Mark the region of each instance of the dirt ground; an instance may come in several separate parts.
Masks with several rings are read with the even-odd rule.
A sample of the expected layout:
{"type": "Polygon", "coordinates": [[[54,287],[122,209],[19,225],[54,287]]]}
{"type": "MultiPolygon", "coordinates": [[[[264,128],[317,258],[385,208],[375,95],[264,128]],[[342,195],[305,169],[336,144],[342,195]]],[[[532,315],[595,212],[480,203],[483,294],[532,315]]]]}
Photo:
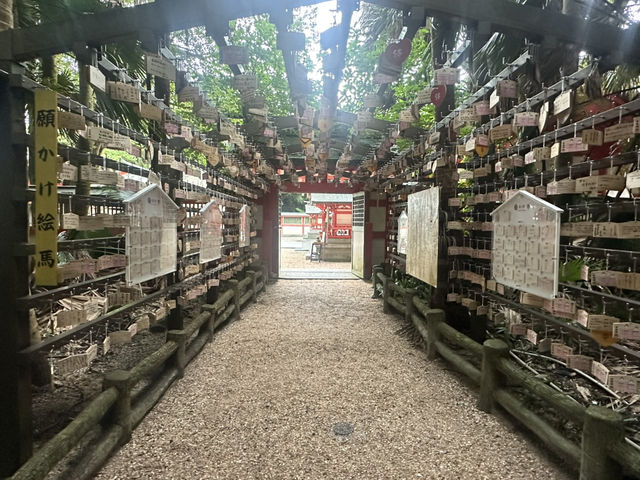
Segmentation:
{"type": "Polygon", "coordinates": [[[403,323],[398,316],[383,314],[381,301],[371,299],[371,286],[360,281],[279,281],[259,297],[259,301],[242,312],[242,318],[220,331],[134,432],[132,438],[99,473],[97,479],[410,479],[565,479],[572,478],[510,422],[503,421],[500,416],[486,414],[476,409],[477,393],[469,388],[440,361],[427,361],[424,353],[399,333],[403,323]]]}
{"type": "Polygon", "coordinates": [[[281,269],[285,270],[290,269],[323,270],[351,270],[351,262],[331,262],[321,261],[319,262],[306,260],[305,256],[310,252],[306,251],[298,251],[294,249],[287,248],[283,248],[280,250],[281,254],[281,269]]]}

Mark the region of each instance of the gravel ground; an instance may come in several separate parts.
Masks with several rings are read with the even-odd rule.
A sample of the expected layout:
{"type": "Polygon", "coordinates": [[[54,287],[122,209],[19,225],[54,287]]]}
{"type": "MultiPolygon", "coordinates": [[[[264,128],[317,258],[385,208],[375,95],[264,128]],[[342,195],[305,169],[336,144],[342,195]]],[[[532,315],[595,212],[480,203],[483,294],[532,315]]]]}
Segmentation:
{"type": "Polygon", "coordinates": [[[291,269],[320,270],[351,270],[351,262],[331,262],[321,261],[319,262],[306,260],[305,256],[310,252],[292,250],[283,248],[279,251],[281,252],[281,257],[280,261],[282,270],[291,269]]]}
{"type": "Polygon", "coordinates": [[[439,361],[431,362],[405,338],[396,334],[401,325],[399,317],[383,315],[381,301],[371,299],[370,285],[354,281],[280,281],[259,298],[259,303],[243,311],[242,319],[223,329],[198,357],[133,434],[132,438],[100,472],[98,479],[326,479],[569,479],[568,475],[510,423],[475,409],[477,395],[439,361]],[[345,438],[335,435],[331,429],[336,422],[349,422],[355,430],[345,438]]]}

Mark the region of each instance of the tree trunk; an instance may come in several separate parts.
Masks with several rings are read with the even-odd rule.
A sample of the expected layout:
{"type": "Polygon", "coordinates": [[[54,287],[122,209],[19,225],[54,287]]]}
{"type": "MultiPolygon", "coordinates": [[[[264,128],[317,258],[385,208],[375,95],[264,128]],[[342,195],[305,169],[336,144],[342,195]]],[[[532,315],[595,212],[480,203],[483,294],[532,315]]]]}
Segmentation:
{"type": "Polygon", "coordinates": [[[51,87],[57,83],[57,75],[56,60],[54,55],[41,58],[42,70],[42,78],[44,83],[51,87]]]}
{"type": "Polygon", "coordinates": [[[13,0],[0,0],[0,31],[12,29],[14,25],[13,12],[13,0]]]}
{"type": "MultiPolygon", "coordinates": [[[[448,19],[442,18],[433,18],[431,33],[432,62],[434,71],[444,66],[448,59],[449,52],[455,50],[457,32],[459,28],[459,24],[448,19]]],[[[432,308],[444,308],[448,286],[448,260],[446,246],[440,241],[438,259],[438,286],[432,289],[430,303],[432,308]]],[[[455,86],[448,85],[444,101],[435,109],[435,122],[439,121],[455,109],[455,86]]],[[[444,180],[439,183],[443,190],[441,196],[446,199],[445,192],[451,189],[451,181],[444,180]]],[[[448,140],[448,126],[441,130],[440,139],[441,144],[448,140]]]]}
{"type": "MultiPolygon", "coordinates": [[[[435,70],[441,68],[446,62],[448,58],[448,51],[453,51],[455,48],[455,42],[458,26],[458,24],[448,19],[438,18],[434,18],[432,24],[433,26],[431,31],[432,38],[431,42],[433,69],[435,70]]],[[[455,88],[448,85],[445,99],[441,105],[436,108],[436,121],[440,121],[445,116],[455,108],[455,88]]]]}
{"type": "MultiPolygon", "coordinates": [[[[94,109],[93,101],[92,88],[88,80],[88,72],[87,65],[78,60],[79,80],[79,96],[78,101],[89,108],[94,109]]],[[[90,182],[84,181],[79,177],[76,187],[76,195],[83,196],[90,196],[90,182]]],[[[76,202],[73,206],[73,213],[80,215],[87,215],[88,211],[88,205],[82,204],[76,202]]],[[[79,136],[76,144],[77,148],[83,151],[89,151],[89,142],[85,137],[79,136]]],[[[88,163],[86,160],[75,164],[79,169],[82,163],[88,163]]]]}

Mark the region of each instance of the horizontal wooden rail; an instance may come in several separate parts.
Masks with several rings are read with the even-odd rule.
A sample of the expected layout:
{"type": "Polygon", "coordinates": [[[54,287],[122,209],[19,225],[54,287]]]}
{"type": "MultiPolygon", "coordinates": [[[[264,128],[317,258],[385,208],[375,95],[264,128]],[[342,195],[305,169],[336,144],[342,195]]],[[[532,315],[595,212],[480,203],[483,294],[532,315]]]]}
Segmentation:
{"type": "Polygon", "coordinates": [[[390,305],[399,312],[404,314],[406,311],[405,305],[404,305],[393,297],[389,297],[387,301],[389,305],[390,305]]]}
{"type": "Polygon", "coordinates": [[[206,312],[201,313],[191,322],[184,329],[187,336],[188,339],[206,323],[208,322],[211,317],[211,312],[206,312]]]}
{"type": "Polygon", "coordinates": [[[439,322],[438,325],[440,336],[445,338],[452,343],[467,350],[470,353],[477,357],[482,357],[482,345],[470,338],[444,322],[439,322]]]}
{"type": "Polygon", "coordinates": [[[214,328],[217,328],[233,315],[233,314],[235,310],[235,305],[231,304],[230,304],[216,320],[215,325],[214,323],[214,328]]]}
{"type": "Polygon", "coordinates": [[[447,360],[458,370],[466,375],[476,383],[480,385],[481,371],[448,346],[440,341],[439,340],[434,343],[437,350],[440,355],[447,360]]]}
{"type": "Polygon", "coordinates": [[[172,367],[162,373],[156,380],[153,385],[144,392],[132,408],[131,413],[131,422],[133,427],[137,426],[158,401],[178,376],[178,368],[172,367]]]}
{"type": "Polygon", "coordinates": [[[512,394],[503,389],[499,389],[494,392],[494,397],[499,404],[509,413],[517,419],[553,450],[558,452],[562,458],[568,460],[576,466],[580,464],[581,451],[579,446],[567,439],[559,432],[542,419],[535,413],[526,407],[526,405],[512,394]]]}
{"type": "Polygon", "coordinates": [[[113,387],[104,391],[91,401],[74,420],[55,436],[51,439],[14,474],[12,480],[32,480],[44,478],[52,468],[74,448],[86,433],[96,425],[116,402],[118,398],[118,391],[113,387]]]}
{"type": "Polygon", "coordinates": [[[78,462],[71,465],[63,472],[59,476],[58,478],[79,480],[92,478],[94,474],[100,467],[104,463],[104,459],[109,457],[118,446],[123,435],[123,429],[118,425],[111,425],[102,434],[99,438],[86,447],[86,453],[81,456],[78,462]]]}
{"type": "Polygon", "coordinates": [[[526,388],[531,393],[542,399],[573,422],[579,425],[583,423],[586,409],[567,395],[552,388],[542,381],[534,377],[507,358],[500,358],[495,367],[510,380],[514,381],[519,385],[526,388]]]}
{"type": "Polygon", "coordinates": [[[187,364],[190,363],[193,358],[201,351],[204,346],[209,340],[208,335],[200,335],[191,341],[185,353],[185,359],[187,364]]]}
{"type": "Polygon", "coordinates": [[[151,374],[156,369],[166,362],[176,351],[177,347],[177,343],[169,341],[167,342],[157,350],[141,361],[130,370],[131,380],[134,384],[139,382],[142,378],[151,374]]]}
{"type": "Polygon", "coordinates": [[[240,302],[241,306],[244,306],[248,301],[252,299],[253,295],[253,291],[249,290],[240,296],[240,302]]]}
{"type": "Polygon", "coordinates": [[[625,468],[625,473],[635,478],[640,478],[640,452],[633,446],[625,442],[626,443],[620,443],[608,447],[608,452],[612,459],[625,468]]]}

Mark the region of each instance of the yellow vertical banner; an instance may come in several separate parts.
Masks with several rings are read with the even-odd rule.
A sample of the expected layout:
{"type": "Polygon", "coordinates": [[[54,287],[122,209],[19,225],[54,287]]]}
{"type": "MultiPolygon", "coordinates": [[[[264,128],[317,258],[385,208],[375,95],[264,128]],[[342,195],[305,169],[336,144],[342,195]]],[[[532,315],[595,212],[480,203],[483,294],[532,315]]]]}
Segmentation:
{"type": "Polygon", "coordinates": [[[43,286],[54,286],[58,285],[57,274],[58,197],[57,181],[57,93],[49,90],[39,89],[35,91],[34,114],[34,156],[33,160],[35,165],[35,213],[34,217],[35,239],[36,284],[43,286]]]}

